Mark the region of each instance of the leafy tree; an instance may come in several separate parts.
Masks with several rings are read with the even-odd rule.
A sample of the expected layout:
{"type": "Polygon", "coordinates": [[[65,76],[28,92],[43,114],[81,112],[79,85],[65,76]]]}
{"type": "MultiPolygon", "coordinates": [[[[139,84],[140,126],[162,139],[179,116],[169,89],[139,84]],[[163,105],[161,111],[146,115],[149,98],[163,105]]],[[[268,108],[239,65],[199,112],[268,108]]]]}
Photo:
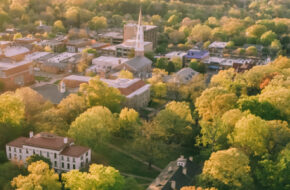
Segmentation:
{"type": "Polygon", "coordinates": [[[45,189],[52,190],[52,189],[56,190],[61,189],[61,183],[57,180],[59,179],[58,174],[55,173],[53,169],[50,169],[48,164],[42,161],[38,161],[29,165],[28,168],[29,175],[25,176],[19,175],[20,176],[14,178],[11,183],[14,188],[19,189],[27,190],[34,189],[45,189]]]}
{"type": "Polygon", "coordinates": [[[200,97],[196,99],[195,106],[196,104],[196,109],[201,117],[205,120],[210,120],[220,116],[227,111],[235,107],[236,102],[237,98],[235,94],[231,93],[223,88],[219,87],[215,87],[204,90],[200,97]]]}
{"type": "Polygon", "coordinates": [[[270,136],[270,130],[268,125],[266,121],[263,120],[259,117],[249,114],[241,119],[236,123],[233,135],[233,143],[238,146],[242,147],[245,151],[251,154],[258,155],[262,155],[268,153],[269,142],[270,136]]]}
{"type": "Polygon", "coordinates": [[[266,46],[271,44],[277,37],[276,33],[275,33],[271,31],[268,31],[264,33],[261,37],[261,41],[265,46],[266,44],[266,46]]]}
{"type": "Polygon", "coordinates": [[[247,189],[252,187],[253,180],[250,174],[249,158],[243,152],[238,149],[234,148],[229,148],[231,149],[218,151],[211,154],[210,159],[205,162],[203,170],[202,175],[207,184],[212,184],[209,186],[214,186],[220,189],[247,189]]]}
{"type": "Polygon", "coordinates": [[[156,63],[156,67],[160,69],[165,69],[166,71],[168,64],[168,59],[166,58],[158,58],[156,63]]]}
{"type": "Polygon", "coordinates": [[[50,159],[47,158],[37,154],[33,154],[32,156],[26,158],[26,164],[29,165],[33,163],[38,161],[42,161],[49,165],[50,169],[52,164],[50,160],[50,159]]]}
{"type": "Polygon", "coordinates": [[[158,83],[154,83],[152,86],[151,84],[151,91],[154,97],[161,98],[165,98],[167,94],[167,87],[165,83],[161,82],[156,82],[158,83]]]}
{"type": "Polygon", "coordinates": [[[25,115],[26,119],[31,120],[33,123],[34,117],[35,115],[52,107],[52,104],[44,99],[43,96],[38,93],[32,89],[28,87],[22,87],[24,88],[19,88],[15,91],[15,95],[22,99],[23,104],[24,102],[25,110],[25,115]]]}
{"type": "Polygon", "coordinates": [[[153,122],[149,123],[148,124],[147,122],[140,126],[140,127],[134,139],[135,139],[133,148],[137,151],[139,151],[146,156],[145,157],[145,158],[148,163],[148,167],[150,170],[153,163],[158,159],[162,158],[164,155],[164,149],[165,145],[161,139],[162,133],[158,125],[154,124],[153,122]]]}
{"type": "Polygon", "coordinates": [[[96,16],[94,17],[93,17],[89,24],[91,29],[93,29],[97,31],[101,29],[103,29],[107,28],[107,19],[105,17],[101,16],[102,17],[96,16]]]}
{"type": "Polygon", "coordinates": [[[154,120],[155,124],[158,125],[162,133],[162,138],[168,143],[178,143],[176,144],[182,143],[184,144],[191,140],[193,133],[192,125],[194,122],[192,118],[191,111],[189,107],[189,104],[185,102],[176,102],[174,101],[167,104],[165,110],[160,111],[154,120]]]}
{"type": "Polygon", "coordinates": [[[57,32],[65,32],[65,28],[62,21],[60,20],[58,20],[54,22],[53,29],[57,32]]]}
{"type": "Polygon", "coordinates": [[[124,185],[125,181],[124,179],[119,172],[119,171],[110,166],[108,167],[102,165],[92,164],[91,166],[90,164],[89,172],[81,172],[77,170],[73,170],[62,175],[62,178],[64,182],[65,188],[68,188],[72,190],[87,189],[109,190],[120,190],[124,189],[124,185]]]}
{"type": "Polygon", "coordinates": [[[60,116],[69,124],[75,120],[75,118],[85,111],[87,108],[86,102],[85,102],[84,98],[75,94],[70,94],[69,96],[64,99],[59,103],[57,107],[58,109],[57,111],[60,116]]]}
{"type": "Polygon", "coordinates": [[[202,74],[206,73],[206,71],[207,69],[205,64],[201,62],[197,62],[196,60],[193,60],[189,63],[189,67],[196,71],[200,73],[204,73],[202,74]]]}
{"type": "Polygon", "coordinates": [[[195,26],[193,27],[195,28],[193,28],[189,37],[190,40],[198,42],[204,42],[210,39],[211,35],[211,28],[205,25],[201,25],[199,24],[195,26]]]}
{"type": "Polygon", "coordinates": [[[185,186],[180,189],[181,190],[217,190],[217,189],[213,187],[209,188],[205,188],[192,186],[185,186]]]}
{"type": "Polygon", "coordinates": [[[119,74],[119,78],[132,79],[134,78],[133,73],[129,72],[131,71],[126,70],[122,70],[119,74]]]}
{"type": "Polygon", "coordinates": [[[92,59],[92,57],[88,55],[89,54],[85,51],[83,51],[81,57],[81,58],[78,64],[77,63],[77,68],[78,72],[85,72],[85,71],[91,63],[92,59]]]}
{"type": "Polygon", "coordinates": [[[94,145],[96,141],[97,142],[101,143],[105,141],[109,136],[112,131],[116,129],[116,120],[111,112],[106,108],[101,106],[97,106],[87,110],[87,111],[83,113],[72,123],[68,132],[70,136],[72,136],[76,141],[81,143],[82,144],[94,145]]]}
{"type": "Polygon", "coordinates": [[[247,27],[246,33],[247,37],[252,37],[257,38],[259,39],[263,33],[264,34],[267,30],[267,28],[263,25],[259,25],[259,24],[257,25],[253,25],[248,28],[247,27]]]}
{"type": "Polygon", "coordinates": [[[283,119],[283,118],[279,109],[275,108],[272,104],[266,101],[260,102],[259,101],[257,97],[247,97],[249,98],[240,99],[238,102],[239,106],[242,111],[246,111],[248,110],[253,114],[260,117],[265,120],[272,120],[279,119],[283,119]]]}
{"type": "Polygon", "coordinates": [[[135,109],[123,108],[120,113],[119,116],[119,126],[120,128],[116,130],[117,135],[123,137],[130,138],[134,137],[135,132],[136,134],[137,129],[140,125],[140,122],[139,113],[134,110],[135,109]]]}
{"type": "Polygon", "coordinates": [[[120,111],[121,104],[124,100],[124,97],[121,95],[119,90],[115,88],[111,87],[104,83],[98,78],[97,77],[91,79],[88,84],[81,84],[80,87],[80,92],[82,96],[83,96],[88,103],[89,106],[92,107],[98,105],[104,106],[108,108],[113,112],[117,112],[120,111]]]}
{"type": "Polygon", "coordinates": [[[24,119],[25,109],[25,107],[20,97],[10,92],[7,92],[1,95],[0,96],[0,122],[3,123],[20,124],[21,120],[24,119]]]}
{"type": "Polygon", "coordinates": [[[257,56],[258,52],[257,53],[257,48],[255,46],[251,46],[247,48],[246,51],[246,55],[253,56],[257,56]]]}
{"type": "Polygon", "coordinates": [[[19,39],[17,38],[22,38],[22,34],[20,33],[16,33],[15,35],[14,33],[13,40],[19,39]]]}
{"type": "Polygon", "coordinates": [[[11,185],[11,181],[12,179],[20,174],[24,174],[26,173],[25,169],[26,170],[24,166],[15,162],[6,162],[2,164],[0,164],[0,187],[4,190],[8,190],[12,189],[11,185]]]}

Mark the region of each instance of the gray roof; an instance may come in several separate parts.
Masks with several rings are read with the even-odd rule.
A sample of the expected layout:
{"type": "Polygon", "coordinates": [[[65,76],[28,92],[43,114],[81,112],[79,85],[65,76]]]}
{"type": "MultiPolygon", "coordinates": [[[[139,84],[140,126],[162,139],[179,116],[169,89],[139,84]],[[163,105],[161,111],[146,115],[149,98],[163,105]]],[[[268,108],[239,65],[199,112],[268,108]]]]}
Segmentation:
{"type": "Polygon", "coordinates": [[[59,104],[61,101],[63,99],[69,95],[70,93],[71,92],[60,93],[58,89],[58,86],[53,84],[48,84],[46,85],[34,88],[34,90],[38,92],[40,94],[46,99],[51,101],[54,104],[59,104]]]}
{"type": "Polygon", "coordinates": [[[152,61],[146,57],[142,56],[139,56],[135,57],[124,63],[126,64],[133,68],[133,69],[137,71],[148,65],[152,66],[150,65],[152,65],[152,61]]]}

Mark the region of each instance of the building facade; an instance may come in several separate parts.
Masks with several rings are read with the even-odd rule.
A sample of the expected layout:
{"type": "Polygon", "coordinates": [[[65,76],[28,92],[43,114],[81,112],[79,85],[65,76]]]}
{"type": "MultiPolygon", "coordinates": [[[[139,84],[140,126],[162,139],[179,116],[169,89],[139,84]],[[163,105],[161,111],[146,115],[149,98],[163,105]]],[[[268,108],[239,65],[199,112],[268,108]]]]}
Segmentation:
{"type": "Polygon", "coordinates": [[[58,172],[64,172],[69,171],[73,169],[80,169],[88,165],[91,161],[91,150],[86,147],[75,145],[73,140],[69,138],[57,136],[49,133],[42,132],[35,135],[30,131],[29,138],[25,137],[20,137],[6,144],[6,152],[8,160],[14,160],[25,163],[27,158],[35,154],[42,156],[49,159],[52,163],[52,167],[58,172]]]}

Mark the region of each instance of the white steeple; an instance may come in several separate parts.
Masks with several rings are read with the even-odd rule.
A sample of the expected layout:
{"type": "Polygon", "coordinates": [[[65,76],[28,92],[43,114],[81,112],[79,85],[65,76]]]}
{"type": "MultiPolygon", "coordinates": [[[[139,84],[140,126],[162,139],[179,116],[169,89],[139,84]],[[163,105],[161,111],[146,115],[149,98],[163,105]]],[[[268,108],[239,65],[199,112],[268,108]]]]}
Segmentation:
{"type": "Polygon", "coordinates": [[[137,29],[136,39],[135,56],[144,56],[144,33],[142,23],[142,12],[140,7],[139,19],[137,29]]]}

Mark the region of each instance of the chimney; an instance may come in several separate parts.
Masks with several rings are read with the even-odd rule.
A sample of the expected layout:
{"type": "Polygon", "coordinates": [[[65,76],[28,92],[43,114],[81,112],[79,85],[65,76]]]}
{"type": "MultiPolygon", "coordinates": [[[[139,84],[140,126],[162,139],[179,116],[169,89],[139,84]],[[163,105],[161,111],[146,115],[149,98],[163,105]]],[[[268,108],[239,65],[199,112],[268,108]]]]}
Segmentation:
{"type": "Polygon", "coordinates": [[[34,135],[33,131],[30,131],[29,134],[29,138],[32,138],[34,135]]]}
{"type": "Polygon", "coordinates": [[[66,136],[64,139],[64,143],[67,144],[68,142],[68,138],[66,136]]]}
{"type": "Polygon", "coordinates": [[[187,169],[185,168],[183,168],[182,173],[185,175],[187,175],[187,169]]]}
{"type": "Polygon", "coordinates": [[[176,189],[176,181],[171,181],[171,188],[174,190],[176,189]]]}
{"type": "Polygon", "coordinates": [[[180,158],[183,159],[184,159],[184,155],[181,155],[180,158]]]}
{"type": "Polygon", "coordinates": [[[189,159],[192,163],[193,161],[193,157],[191,156],[190,155],[189,159]]]}

